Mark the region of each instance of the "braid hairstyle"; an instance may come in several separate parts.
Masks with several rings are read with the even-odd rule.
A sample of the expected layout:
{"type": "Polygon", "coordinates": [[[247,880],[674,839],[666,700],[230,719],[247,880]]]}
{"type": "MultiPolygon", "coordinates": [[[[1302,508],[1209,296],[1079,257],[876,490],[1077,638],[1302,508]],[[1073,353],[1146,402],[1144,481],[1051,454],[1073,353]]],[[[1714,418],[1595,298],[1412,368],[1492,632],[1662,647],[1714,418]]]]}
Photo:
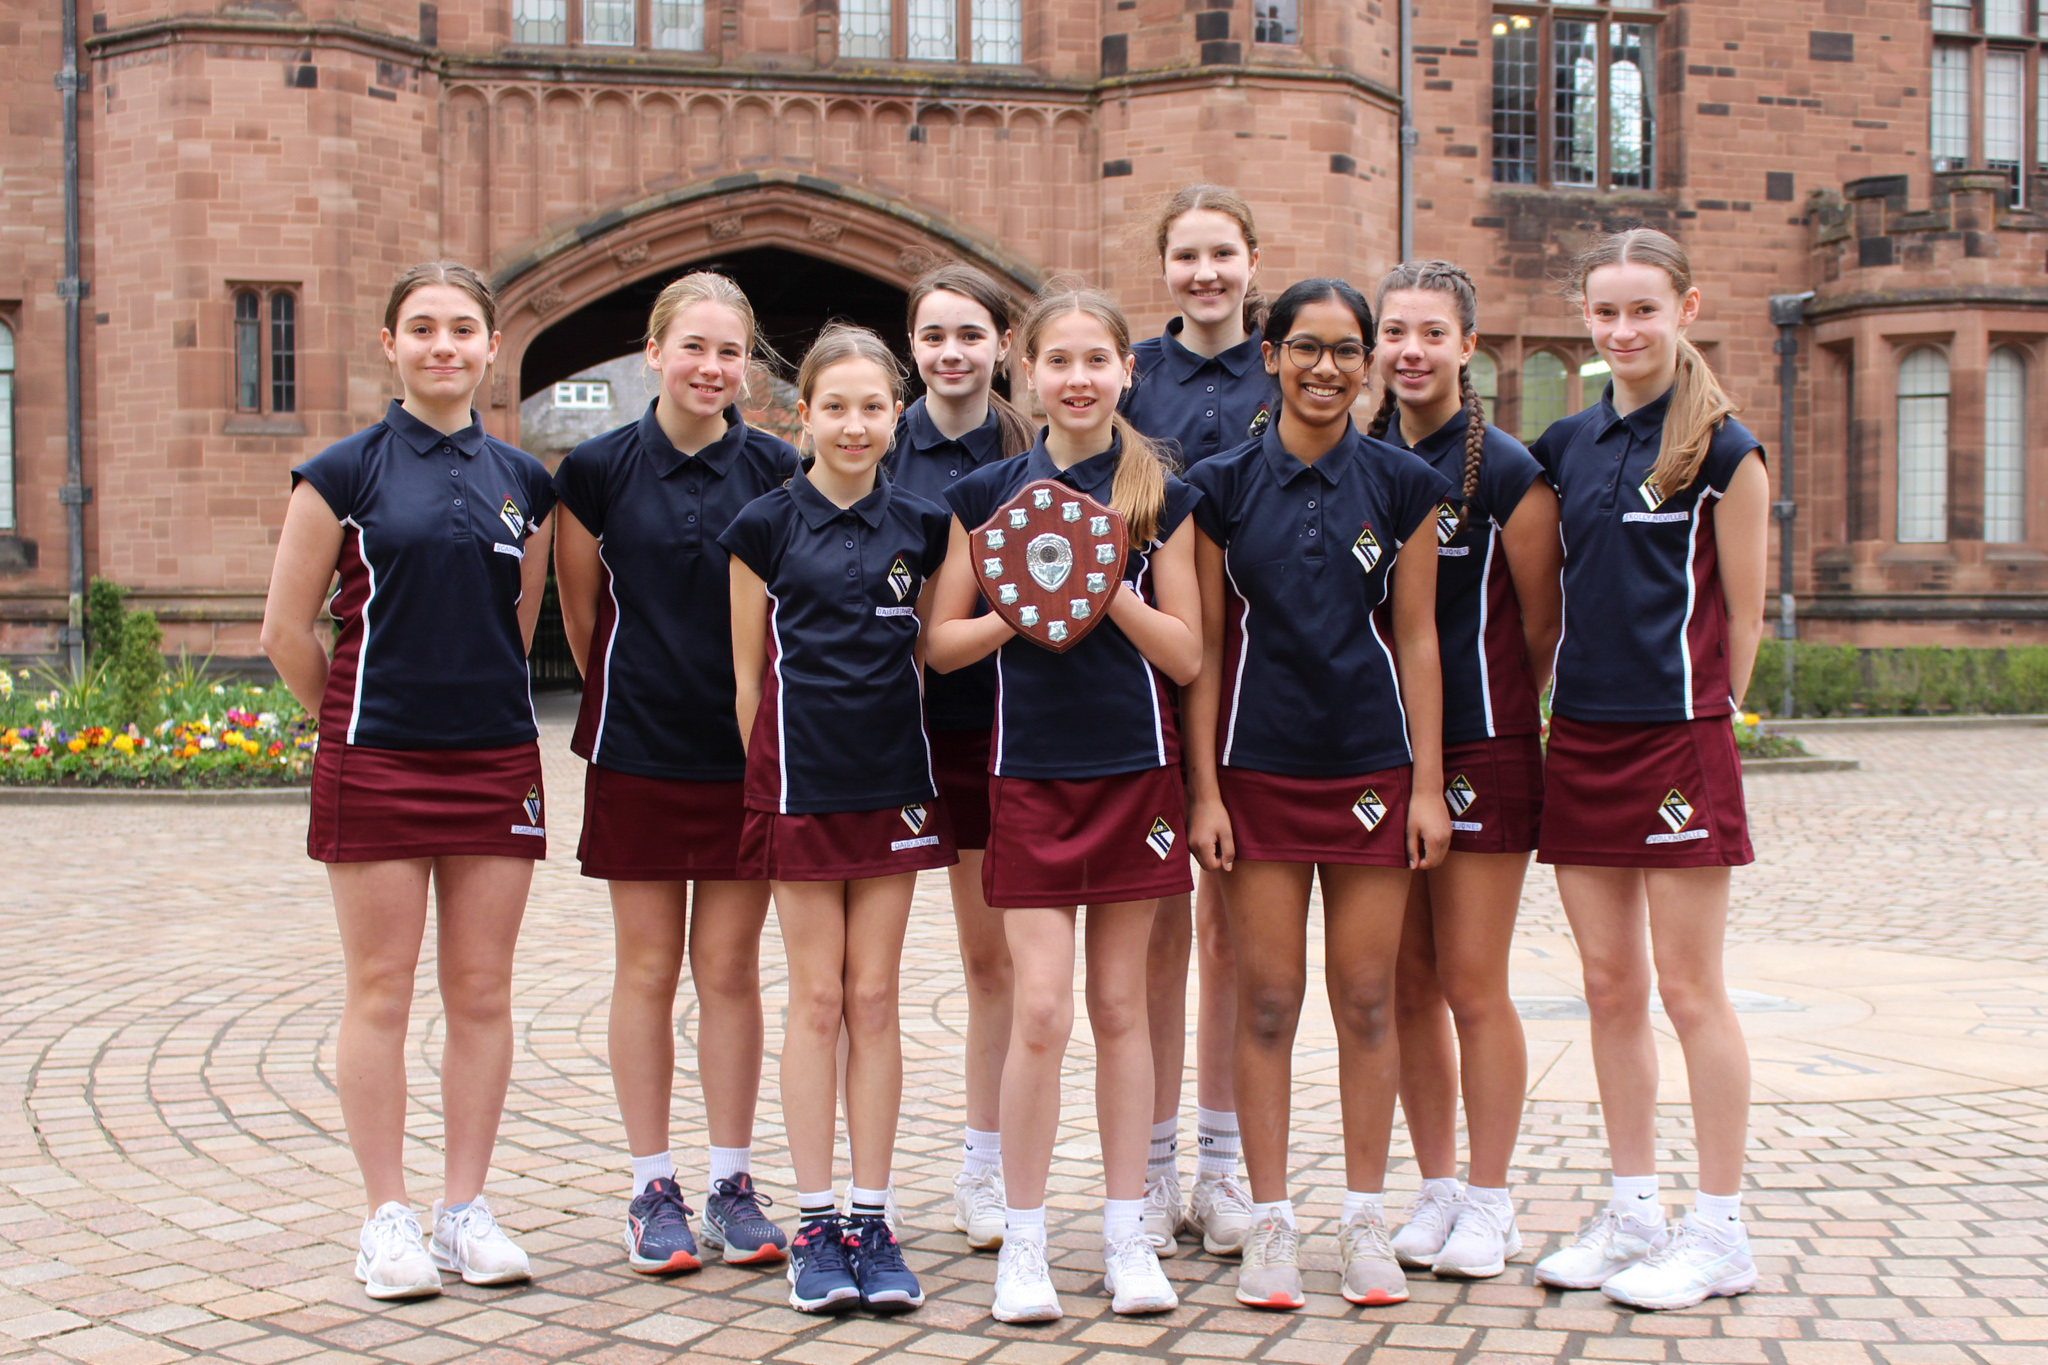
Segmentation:
{"type": "MultiPolygon", "coordinates": [[[[1466,270],[1445,260],[1429,260],[1399,263],[1381,281],[1375,293],[1375,309],[1383,318],[1387,298],[1395,292],[1419,291],[1449,294],[1463,335],[1472,337],[1478,328],[1476,289],[1466,270]]],[[[1459,372],[1459,397],[1467,418],[1462,484],[1453,535],[1463,530],[1479,488],[1486,420],[1483,403],[1470,381],[1469,364],[1461,364],[1459,372]]],[[[1369,434],[1382,438],[1398,408],[1398,400],[1390,383],[1369,434]]]]}

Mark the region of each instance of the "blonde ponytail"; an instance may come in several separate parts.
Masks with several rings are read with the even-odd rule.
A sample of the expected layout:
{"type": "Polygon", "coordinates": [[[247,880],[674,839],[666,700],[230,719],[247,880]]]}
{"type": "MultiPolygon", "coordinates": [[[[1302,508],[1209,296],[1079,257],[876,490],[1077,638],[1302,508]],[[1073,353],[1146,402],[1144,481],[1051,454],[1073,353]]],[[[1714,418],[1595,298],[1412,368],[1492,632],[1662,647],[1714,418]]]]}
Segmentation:
{"type": "Polygon", "coordinates": [[[1661,449],[1650,475],[1651,484],[1666,497],[1688,488],[1698,476],[1714,435],[1721,422],[1739,411],[1739,407],[1722,387],[1702,353],[1688,338],[1679,337],[1675,377],[1664,423],[1661,449]]]}

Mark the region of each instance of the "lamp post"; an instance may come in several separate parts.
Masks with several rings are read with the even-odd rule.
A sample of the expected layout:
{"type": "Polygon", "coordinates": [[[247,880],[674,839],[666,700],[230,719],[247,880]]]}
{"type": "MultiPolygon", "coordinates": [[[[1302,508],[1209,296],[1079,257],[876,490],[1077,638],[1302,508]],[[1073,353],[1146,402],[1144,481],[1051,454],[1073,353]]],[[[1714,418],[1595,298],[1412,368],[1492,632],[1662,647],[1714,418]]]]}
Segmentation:
{"type": "Polygon", "coordinates": [[[1779,499],[1772,504],[1772,515],[1779,528],[1779,551],[1780,607],[1777,634],[1783,645],[1783,689],[1779,715],[1790,719],[1794,705],[1794,646],[1797,630],[1794,584],[1794,528],[1796,513],[1793,478],[1794,460],[1794,396],[1797,379],[1798,327],[1803,323],[1806,305],[1814,296],[1812,290],[1797,294],[1772,295],[1769,300],[1770,320],[1780,330],[1774,349],[1779,358],[1778,383],[1780,396],[1779,469],[1779,499]]]}

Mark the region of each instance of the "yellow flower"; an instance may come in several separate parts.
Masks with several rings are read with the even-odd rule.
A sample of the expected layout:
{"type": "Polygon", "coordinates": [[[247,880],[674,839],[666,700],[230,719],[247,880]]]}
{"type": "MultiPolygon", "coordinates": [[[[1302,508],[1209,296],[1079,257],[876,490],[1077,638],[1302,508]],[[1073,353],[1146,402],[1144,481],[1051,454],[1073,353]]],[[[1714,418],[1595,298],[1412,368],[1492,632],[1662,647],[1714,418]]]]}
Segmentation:
{"type": "Polygon", "coordinates": [[[1744,724],[1752,727],[1760,724],[1760,716],[1756,713],[1745,713],[1742,718],[1744,724]]]}
{"type": "Polygon", "coordinates": [[[83,739],[79,738],[74,738],[68,741],[66,748],[73,753],[81,753],[86,749],[87,745],[83,739]]]}
{"type": "Polygon", "coordinates": [[[113,746],[123,754],[132,754],[136,747],[135,741],[130,737],[124,734],[115,737],[112,742],[113,746]]]}

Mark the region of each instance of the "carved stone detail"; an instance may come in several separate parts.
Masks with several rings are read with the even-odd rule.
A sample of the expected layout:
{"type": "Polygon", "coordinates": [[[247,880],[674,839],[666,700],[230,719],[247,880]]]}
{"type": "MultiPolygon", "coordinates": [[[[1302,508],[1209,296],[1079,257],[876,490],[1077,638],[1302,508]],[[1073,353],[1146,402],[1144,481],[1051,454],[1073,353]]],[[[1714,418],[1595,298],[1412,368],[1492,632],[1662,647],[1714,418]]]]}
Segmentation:
{"type": "Polygon", "coordinates": [[[644,240],[619,248],[612,253],[615,263],[623,270],[643,263],[648,257],[650,253],[649,245],[644,240]]]}
{"type": "Polygon", "coordinates": [[[561,305],[563,301],[563,295],[558,288],[550,286],[535,296],[530,303],[535,313],[544,316],[561,305]]]}
{"type": "Polygon", "coordinates": [[[715,240],[727,240],[738,236],[743,228],[743,219],[741,215],[735,214],[713,219],[709,225],[709,235],[715,240]]]}
{"type": "Polygon", "coordinates": [[[814,241],[824,244],[836,242],[842,234],[844,226],[841,222],[813,215],[809,220],[807,227],[808,236],[814,241]]]}

